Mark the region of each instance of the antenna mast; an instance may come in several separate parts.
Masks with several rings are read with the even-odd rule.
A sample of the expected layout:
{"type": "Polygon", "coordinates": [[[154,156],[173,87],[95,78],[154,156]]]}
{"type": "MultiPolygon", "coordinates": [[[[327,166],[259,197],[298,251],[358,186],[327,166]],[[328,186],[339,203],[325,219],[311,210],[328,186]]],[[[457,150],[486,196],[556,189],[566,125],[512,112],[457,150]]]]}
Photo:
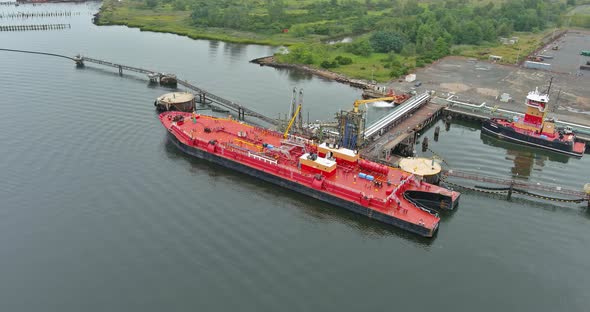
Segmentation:
{"type": "Polygon", "coordinates": [[[291,105],[289,113],[287,120],[291,119],[296,110],[297,95],[297,91],[295,86],[293,89],[291,105]]]}
{"type": "Polygon", "coordinates": [[[301,108],[299,110],[298,117],[297,115],[298,121],[298,129],[300,133],[302,132],[303,128],[302,108],[303,102],[303,89],[300,89],[299,96],[299,106],[301,106],[301,108]]]}

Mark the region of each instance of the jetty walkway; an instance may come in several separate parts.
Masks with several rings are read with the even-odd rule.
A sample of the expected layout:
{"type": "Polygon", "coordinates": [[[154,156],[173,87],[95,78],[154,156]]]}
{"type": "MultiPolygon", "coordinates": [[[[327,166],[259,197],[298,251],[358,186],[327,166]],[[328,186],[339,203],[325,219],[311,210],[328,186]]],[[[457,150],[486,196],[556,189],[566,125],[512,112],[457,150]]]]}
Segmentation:
{"type": "Polygon", "coordinates": [[[125,71],[129,71],[146,75],[151,82],[160,82],[160,84],[171,85],[175,86],[178,84],[194,92],[200,98],[203,103],[207,100],[215,103],[237,113],[239,120],[244,120],[246,116],[256,118],[274,126],[278,126],[281,122],[277,119],[266,116],[242,105],[242,104],[226,99],[220,96],[216,95],[185,80],[179,79],[173,74],[164,73],[154,70],[146,69],[112,62],[79,55],[72,57],[58,54],[34,51],[7,49],[0,48],[0,51],[14,52],[35,54],[52,56],[64,58],[74,61],[78,67],[83,67],[87,63],[91,63],[118,69],[119,76],[125,71]]]}
{"type": "Polygon", "coordinates": [[[52,30],[58,30],[71,29],[71,25],[69,24],[36,24],[32,25],[6,25],[0,26],[0,31],[4,32],[9,31],[29,31],[52,30]]]}

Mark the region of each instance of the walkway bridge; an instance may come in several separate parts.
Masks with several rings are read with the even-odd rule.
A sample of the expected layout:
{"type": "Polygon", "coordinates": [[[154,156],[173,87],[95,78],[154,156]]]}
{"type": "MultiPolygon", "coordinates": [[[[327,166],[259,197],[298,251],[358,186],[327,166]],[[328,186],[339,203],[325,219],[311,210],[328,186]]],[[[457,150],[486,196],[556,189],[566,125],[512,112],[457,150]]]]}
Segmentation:
{"type": "Polygon", "coordinates": [[[82,65],[88,62],[97,64],[116,68],[119,70],[119,74],[123,74],[123,70],[146,74],[151,81],[155,81],[160,80],[161,84],[163,77],[172,78],[179,84],[193,91],[200,96],[202,102],[204,103],[206,99],[236,112],[240,120],[244,120],[245,116],[253,117],[275,126],[279,125],[279,121],[254,111],[240,104],[216,95],[190,83],[187,80],[177,79],[175,75],[162,73],[157,71],[119,64],[83,56],[78,56],[74,58],[77,64],[82,65]]]}
{"type": "Polygon", "coordinates": [[[244,120],[246,116],[256,118],[274,126],[278,126],[281,122],[274,118],[269,117],[243,106],[243,105],[214,94],[192,84],[185,80],[177,79],[176,75],[163,73],[158,71],[125,65],[79,55],[73,57],[57,54],[34,51],[7,49],[0,48],[0,51],[26,53],[44,55],[65,58],[74,61],[76,65],[81,67],[88,63],[92,63],[118,69],[119,75],[123,75],[123,71],[129,71],[146,75],[151,82],[159,82],[162,84],[175,85],[179,84],[184,87],[193,91],[200,97],[202,103],[210,101],[236,112],[239,120],[244,120]]]}
{"type": "Polygon", "coordinates": [[[568,189],[560,186],[537,183],[529,183],[522,181],[499,178],[466,171],[456,170],[448,170],[443,172],[442,180],[446,183],[451,185],[468,189],[475,191],[496,194],[507,194],[507,199],[510,199],[512,194],[514,193],[552,201],[581,203],[587,200],[590,209],[590,193],[568,189]],[[487,185],[477,185],[470,187],[454,183],[447,180],[450,177],[484,183],[487,185]]]}

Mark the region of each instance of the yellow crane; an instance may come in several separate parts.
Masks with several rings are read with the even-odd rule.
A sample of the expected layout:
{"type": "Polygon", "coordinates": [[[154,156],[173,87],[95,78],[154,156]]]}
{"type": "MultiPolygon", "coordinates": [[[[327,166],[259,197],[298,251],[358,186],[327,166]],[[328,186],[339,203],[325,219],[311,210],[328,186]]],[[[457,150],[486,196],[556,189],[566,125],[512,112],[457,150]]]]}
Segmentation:
{"type": "Polygon", "coordinates": [[[299,104],[288,125],[284,133],[284,138],[285,140],[288,136],[289,132],[295,121],[303,105],[299,104]]]}
{"type": "Polygon", "coordinates": [[[390,97],[386,97],[369,99],[365,100],[356,100],[353,105],[354,105],[354,112],[358,112],[358,107],[363,104],[381,101],[392,101],[396,100],[396,97],[392,96],[390,97]]]}

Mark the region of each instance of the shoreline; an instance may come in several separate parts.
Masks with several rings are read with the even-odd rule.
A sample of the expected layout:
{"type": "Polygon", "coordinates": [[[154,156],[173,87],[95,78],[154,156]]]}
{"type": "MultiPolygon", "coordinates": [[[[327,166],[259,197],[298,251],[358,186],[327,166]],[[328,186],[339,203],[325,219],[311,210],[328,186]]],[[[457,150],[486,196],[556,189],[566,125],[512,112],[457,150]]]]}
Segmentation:
{"type": "Polygon", "coordinates": [[[299,64],[285,63],[277,62],[274,56],[266,56],[264,57],[259,57],[249,61],[252,63],[257,64],[261,66],[266,66],[276,68],[297,69],[326,79],[335,81],[341,83],[347,84],[353,87],[361,89],[368,89],[375,85],[375,84],[370,83],[363,80],[350,78],[350,77],[327,70],[315,68],[307,65],[299,64]]]}
{"type": "Polygon", "coordinates": [[[129,28],[135,28],[141,31],[147,31],[157,33],[164,33],[187,37],[194,40],[202,40],[221,41],[229,43],[262,45],[271,46],[278,46],[285,45],[287,46],[294,43],[287,44],[271,41],[251,39],[246,39],[248,38],[241,39],[234,37],[230,37],[222,35],[206,34],[202,33],[198,34],[193,34],[188,32],[167,30],[168,29],[157,29],[145,26],[122,22],[104,22],[100,21],[100,12],[95,15],[95,20],[93,23],[97,26],[125,26],[129,28]]]}

